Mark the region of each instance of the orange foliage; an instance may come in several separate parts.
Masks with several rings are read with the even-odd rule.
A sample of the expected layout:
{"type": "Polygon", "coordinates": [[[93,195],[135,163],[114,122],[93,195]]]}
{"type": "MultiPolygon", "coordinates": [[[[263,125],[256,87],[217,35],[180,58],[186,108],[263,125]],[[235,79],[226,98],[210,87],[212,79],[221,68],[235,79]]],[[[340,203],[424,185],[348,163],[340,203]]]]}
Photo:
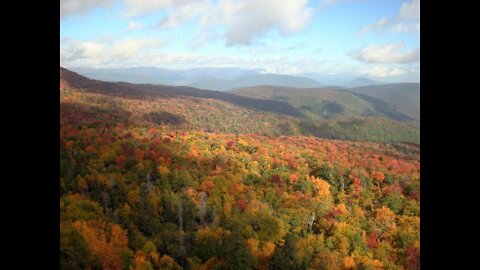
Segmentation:
{"type": "Polygon", "coordinates": [[[295,173],[291,173],[289,177],[289,180],[290,184],[293,184],[299,181],[297,180],[299,179],[297,175],[295,173]]]}
{"type": "Polygon", "coordinates": [[[128,240],[127,236],[127,232],[122,229],[119,225],[115,224],[107,225],[104,221],[94,220],[87,221],[79,220],[73,223],[73,227],[77,229],[84,237],[89,247],[94,255],[98,255],[102,260],[102,268],[108,270],[121,269],[123,264],[120,255],[121,250],[127,247],[128,240]],[[107,227],[109,227],[111,231],[109,235],[107,233],[107,227]]]}

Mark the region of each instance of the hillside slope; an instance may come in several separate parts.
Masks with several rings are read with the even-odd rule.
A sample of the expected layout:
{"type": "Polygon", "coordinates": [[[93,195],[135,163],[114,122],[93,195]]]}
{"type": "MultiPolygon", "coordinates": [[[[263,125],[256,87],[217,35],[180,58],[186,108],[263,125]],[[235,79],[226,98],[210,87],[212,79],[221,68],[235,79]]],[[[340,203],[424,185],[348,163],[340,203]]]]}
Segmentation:
{"type": "Polygon", "coordinates": [[[420,83],[396,83],[398,84],[393,84],[373,85],[349,89],[354,92],[362,94],[382,100],[392,105],[399,111],[410,116],[415,119],[420,119],[420,83]]]}
{"type": "Polygon", "coordinates": [[[387,103],[379,99],[369,96],[344,90],[336,89],[330,87],[307,89],[298,89],[286,87],[258,86],[231,91],[233,93],[245,96],[266,99],[271,99],[286,102],[290,104],[304,113],[321,118],[331,119],[330,118],[350,116],[371,116],[392,118],[392,120],[403,121],[413,120],[413,118],[398,111],[387,103]]]}
{"type": "Polygon", "coordinates": [[[190,87],[180,87],[155,85],[105,82],[86,78],[73,72],[60,68],[60,86],[61,108],[65,115],[74,115],[76,124],[94,122],[98,119],[109,119],[129,125],[136,123],[165,125],[185,130],[202,130],[211,132],[241,133],[246,134],[253,133],[267,135],[310,135],[328,138],[368,140],[374,141],[419,142],[419,129],[395,120],[395,115],[388,110],[382,110],[366,99],[359,98],[358,94],[342,91],[327,91],[333,99],[326,99],[324,103],[318,101],[301,106],[294,102],[277,99],[256,98],[225,92],[202,90],[190,87]],[[345,110],[338,114],[338,106],[345,106],[345,110]],[[340,127],[325,130],[327,126],[340,127]]]}

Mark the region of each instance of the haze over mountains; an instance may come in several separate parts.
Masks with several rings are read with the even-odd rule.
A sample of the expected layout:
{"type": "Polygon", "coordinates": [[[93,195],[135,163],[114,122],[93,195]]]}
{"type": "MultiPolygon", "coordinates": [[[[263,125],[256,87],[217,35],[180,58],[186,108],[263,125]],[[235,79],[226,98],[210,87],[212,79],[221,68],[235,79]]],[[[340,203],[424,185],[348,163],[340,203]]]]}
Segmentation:
{"type": "Polygon", "coordinates": [[[295,75],[284,75],[267,73],[259,69],[227,68],[199,68],[179,70],[149,67],[136,67],[132,68],[114,68],[110,69],[104,68],[72,68],[71,70],[89,78],[100,80],[116,82],[143,83],[151,84],[174,85],[192,86],[197,88],[222,91],[262,85],[301,88],[311,88],[323,86],[336,86],[349,88],[372,85],[385,84],[394,82],[382,82],[360,77],[350,74],[332,74],[310,73],[302,73],[295,75]]]}

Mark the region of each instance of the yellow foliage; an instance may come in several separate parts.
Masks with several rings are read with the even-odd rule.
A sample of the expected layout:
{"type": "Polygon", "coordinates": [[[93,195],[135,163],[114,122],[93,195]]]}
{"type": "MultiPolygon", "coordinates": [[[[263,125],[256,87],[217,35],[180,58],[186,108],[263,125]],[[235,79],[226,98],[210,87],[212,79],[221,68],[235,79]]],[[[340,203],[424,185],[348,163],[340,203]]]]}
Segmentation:
{"type": "Polygon", "coordinates": [[[250,250],[254,257],[261,259],[266,259],[273,255],[273,253],[275,249],[275,244],[269,241],[266,241],[262,243],[258,240],[253,238],[249,238],[246,242],[249,249],[250,250]]]}
{"type": "Polygon", "coordinates": [[[159,268],[159,269],[172,270],[178,270],[182,269],[181,266],[177,264],[173,258],[167,255],[163,255],[159,260],[158,264],[159,268]]]}
{"type": "Polygon", "coordinates": [[[349,214],[349,212],[345,205],[346,204],[341,203],[339,204],[335,207],[335,211],[339,212],[339,214],[349,214]]]}
{"type": "Polygon", "coordinates": [[[233,197],[231,195],[227,194],[226,196],[225,194],[223,206],[224,213],[227,218],[231,218],[232,207],[233,201],[233,197]]]}
{"type": "Polygon", "coordinates": [[[260,257],[260,255],[258,249],[259,244],[259,240],[252,238],[248,239],[247,239],[246,243],[251,253],[256,257],[260,257]]]}
{"type": "Polygon", "coordinates": [[[158,172],[161,174],[159,175],[166,176],[170,173],[170,172],[169,168],[164,165],[160,165],[159,167],[158,165],[158,172]]]}
{"type": "Polygon", "coordinates": [[[376,214],[376,221],[378,225],[384,229],[389,230],[395,230],[396,228],[395,220],[395,216],[394,212],[387,207],[383,206],[379,209],[376,214]]]}
{"type": "Polygon", "coordinates": [[[310,180],[316,192],[318,198],[324,199],[330,196],[330,184],[324,180],[320,178],[318,178],[314,176],[310,176],[310,180]]]}
{"type": "Polygon", "coordinates": [[[241,139],[238,139],[238,143],[244,145],[244,146],[248,146],[248,143],[241,139]]]}
{"type": "Polygon", "coordinates": [[[269,241],[266,241],[263,246],[262,251],[262,253],[264,257],[268,257],[272,256],[275,250],[275,244],[269,241]]]}
{"type": "Polygon", "coordinates": [[[379,268],[383,268],[383,263],[380,261],[376,259],[372,259],[365,256],[360,256],[358,260],[359,263],[363,264],[368,267],[379,268]]]}
{"type": "Polygon", "coordinates": [[[141,251],[137,251],[135,255],[133,265],[132,270],[153,270],[152,264],[151,264],[146,255],[141,251]]]}

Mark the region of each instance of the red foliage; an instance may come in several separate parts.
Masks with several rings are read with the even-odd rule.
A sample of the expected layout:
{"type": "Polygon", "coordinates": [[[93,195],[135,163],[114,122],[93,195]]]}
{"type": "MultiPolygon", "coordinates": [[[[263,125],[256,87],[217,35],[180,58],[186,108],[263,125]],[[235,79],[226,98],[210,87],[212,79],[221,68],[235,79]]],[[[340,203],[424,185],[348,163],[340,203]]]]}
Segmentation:
{"type": "Polygon", "coordinates": [[[160,155],[157,151],[151,150],[150,149],[149,154],[150,159],[154,160],[158,159],[158,158],[160,155]]]}
{"type": "Polygon", "coordinates": [[[241,211],[242,211],[246,208],[247,202],[246,203],[245,199],[241,198],[243,199],[239,199],[235,204],[236,207],[241,211]]]}
{"type": "Polygon", "coordinates": [[[276,174],[275,174],[270,177],[269,182],[273,183],[280,187],[283,187],[285,184],[280,175],[276,174]]]}
{"type": "Polygon", "coordinates": [[[372,232],[368,235],[368,237],[367,244],[369,248],[376,248],[378,245],[379,244],[377,240],[378,236],[376,232],[374,231],[372,232]]]}
{"type": "Polygon", "coordinates": [[[235,142],[234,141],[231,141],[227,142],[227,144],[226,149],[229,150],[234,150],[234,151],[238,150],[235,142]]]}
{"type": "Polygon", "coordinates": [[[158,129],[153,127],[148,130],[148,134],[153,135],[151,136],[158,134],[158,129]]]}
{"type": "Polygon", "coordinates": [[[403,190],[401,186],[397,184],[393,184],[395,185],[388,186],[383,192],[384,196],[389,196],[394,193],[403,194],[403,190]]]}
{"type": "Polygon", "coordinates": [[[206,181],[205,179],[199,187],[200,190],[207,193],[210,193],[213,189],[215,185],[215,183],[207,179],[206,181]]]}
{"type": "Polygon", "coordinates": [[[409,199],[413,199],[419,201],[420,199],[420,193],[418,192],[410,192],[408,196],[409,199]]]}
{"type": "Polygon", "coordinates": [[[162,138],[162,142],[165,143],[169,143],[173,142],[173,137],[169,136],[165,136],[162,138]]]}
{"type": "Polygon", "coordinates": [[[134,154],[134,149],[126,144],[123,144],[121,147],[122,154],[129,157],[133,156],[135,153],[134,154]]]}
{"type": "Polygon", "coordinates": [[[385,175],[381,172],[374,172],[372,176],[373,179],[379,182],[381,182],[385,179],[385,175]]]}
{"type": "Polygon", "coordinates": [[[150,147],[152,149],[153,149],[157,147],[157,146],[161,144],[161,143],[160,139],[155,139],[151,142],[150,147]]]}
{"type": "Polygon", "coordinates": [[[405,262],[405,266],[404,264],[405,269],[419,269],[420,256],[420,252],[419,248],[414,247],[410,247],[405,250],[405,258],[406,256],[405,262]]]}
{"type": "Polygon", "coordinates": [[[92,146],[90,145],[86,147],[85,150],[86,153],[91,153],[95,152],[95,148],[92,146]]]}
{"type": "Polygon", "coordinates": [[[125,163],[125,162],[127,159],[127,157],[123,155],[119,155],[121,156],[117,156],[115,159],[115,162],[118,166],[123,167],[125,163]]]}

